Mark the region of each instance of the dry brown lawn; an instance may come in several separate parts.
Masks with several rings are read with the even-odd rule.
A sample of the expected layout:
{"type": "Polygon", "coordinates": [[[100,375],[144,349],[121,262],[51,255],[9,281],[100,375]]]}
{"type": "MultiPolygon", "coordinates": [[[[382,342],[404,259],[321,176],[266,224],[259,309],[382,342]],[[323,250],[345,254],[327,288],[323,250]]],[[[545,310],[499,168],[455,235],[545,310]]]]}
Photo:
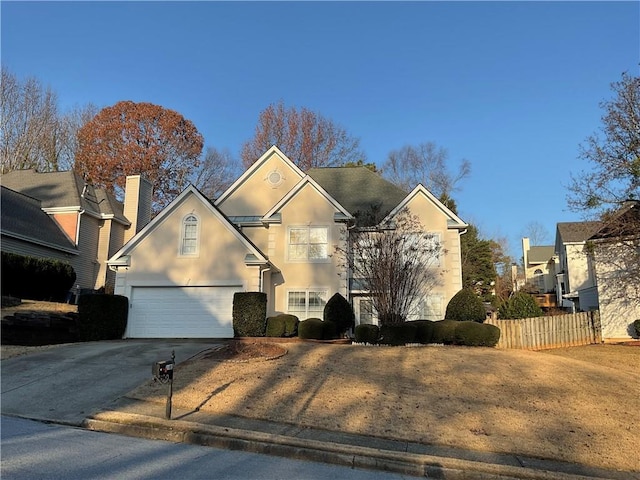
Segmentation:
{"type": "MultiPolygon", "coordinates": [[[[173,402],[177,407],[289,423],[304,426],[485,451],[511,453],[575,462],[603,468],[640,471],[637,447],[640,443],[638,413],[640,409],[640,346],[599,345],[539,352],[457,347],[371,347],[309,343],[281,344],[288,352],[279,358],[265,361],[229,362],[203,356],[180,365],[175,376],[173,402]]],[[[161,402],[166,400],[166,388],[150,382],[131,392],[129,396],[161,402]]]]}
{"type": "MultiPolygon", "coordinates": [[[[271,347],[267,345],[216,352],[211,351],[178,366],[174,383],[174,406],[181,408],[283,422],[299,425],[485,451],[511,453],[575,462],[603,468],[640,471],[638,448],[640,441],[640,346],[600,345],[555,349],[542,352],[456,347],[370,347],[308,343],[286,343],[271,347]],[[271,360],[263,359],[281,354],[286,350],[286,354],[271,360]]],[[[129,396],[165,403],[166,388],[150,382],[130,392],[129,396]]],[[[50,347],[15,347],[2,345],[2,359],[8,357],[50,347]]],[[[58,311],[73,311],[75,306],[61,304],[58,311]]],[[[26,304],[18,309],[35,310],[39,306],[26,304]]],[[[2,315],[8,315],[12,309],[3,309],[2,315]]]]}

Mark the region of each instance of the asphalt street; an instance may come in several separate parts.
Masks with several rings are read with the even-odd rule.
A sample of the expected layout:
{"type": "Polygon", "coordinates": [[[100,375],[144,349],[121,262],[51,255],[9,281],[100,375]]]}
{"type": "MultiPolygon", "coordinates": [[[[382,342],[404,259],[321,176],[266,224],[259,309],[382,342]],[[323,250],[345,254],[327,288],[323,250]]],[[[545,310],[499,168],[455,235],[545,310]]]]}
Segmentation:
{"type": "Polygon", "coordinates": [[[327,480],[345,479],[356,480],[407,480],[414,477],[377,471],[363,470],[252,453],[223,450],[215,448],[141,439],[90,431],[72,427],[40,423],[28,420],[2,416],[2,424],[0,476],[5,480],[57,479],[76,480],[99,479],[170,479],[265,480],[304,479],[327,480]]]}
{"type": "Polygon", "coordinates": [[[53,349],[5,360],[1,363],[1,413],[16,416],[71,425],[80,425],[84,418],[93,412],[108,405],[152,376],[151,370],[153,362],[171,359],[171,353],[175,349],[176,363],[180,363],[216,344],[209,340],[119,340],[114,341],[79,343],[66,345],[53,349]]]}

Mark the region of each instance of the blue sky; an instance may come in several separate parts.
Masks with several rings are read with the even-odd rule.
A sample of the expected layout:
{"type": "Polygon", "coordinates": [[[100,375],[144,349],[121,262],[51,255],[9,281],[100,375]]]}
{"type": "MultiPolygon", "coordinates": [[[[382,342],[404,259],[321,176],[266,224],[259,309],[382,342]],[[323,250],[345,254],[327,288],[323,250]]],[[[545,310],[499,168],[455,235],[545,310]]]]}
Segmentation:
{"type": "Polygon", "coordinates": [[[253,136],[259,113],[270,104],[282,100],[287,106],[306,107],[332,119],[360,139],[368,161],[381,165],[391,150],[430,141],[448,150],[453,169],[464,159],[471,161],[472,173],[454,194],[462,220],[475,224],[486,237],[508,237],[512,254],[521,257],[520,238],[529,222],[539,222],[549,233],[547,244],[553,243],[556,222],[582,220],[582,215],[567,210],[566,189],[571,174],[589,166],[578,160],[579,144],[601,126],[599,102],[611,96],[610,83],[619,80],[623,71],[638,75],[640,40],[640,2],[20,2],[2,1],[1,8],[1,63],[20,78],[34,76],[57,93],[61,110],[89,103],[102,107],[124,100],[151,102],[175,110],[194,122],[208,146],[229,150],[238,158],[242,144],[253,136]]]}

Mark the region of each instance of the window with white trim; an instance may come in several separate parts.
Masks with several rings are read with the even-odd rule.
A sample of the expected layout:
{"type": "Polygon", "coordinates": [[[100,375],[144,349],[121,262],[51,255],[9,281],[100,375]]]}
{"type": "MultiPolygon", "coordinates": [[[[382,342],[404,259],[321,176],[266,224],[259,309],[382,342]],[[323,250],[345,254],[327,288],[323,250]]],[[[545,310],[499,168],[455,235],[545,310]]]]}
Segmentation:
{"type": "Polygon", "coordinates": [[[288,292],[287,314],[295,315],[301,320],[309,318],[323,318],[323,314],[327,299],[327,289],[302,289],[300,290],[293,290],[288,292]]]}
{"type": "Polygon", "coordinates": [[[417,304],[415,309],[409,316],[411,320],[417,320],[421,319],[438,321],[444,319],[444,300],[442,295],[427,295],[417,304]]]}
{"type": "Polygon", "coordinates": [[[189,214],[183,219],[180,252],[181,255],[190,256],[197,255],[198,251],[199,231],[199,225],[198,218],[193,214],[189,214]]]}
{"type": "Polygon", "coordinates": [[[290,227],[288,231],[288,249],[287,258],[291,261],[307,261],[311,262],[318,261],[326,261],[328,258],[328,227],[316,226],[297,226],[295,227],[290,227]]]}

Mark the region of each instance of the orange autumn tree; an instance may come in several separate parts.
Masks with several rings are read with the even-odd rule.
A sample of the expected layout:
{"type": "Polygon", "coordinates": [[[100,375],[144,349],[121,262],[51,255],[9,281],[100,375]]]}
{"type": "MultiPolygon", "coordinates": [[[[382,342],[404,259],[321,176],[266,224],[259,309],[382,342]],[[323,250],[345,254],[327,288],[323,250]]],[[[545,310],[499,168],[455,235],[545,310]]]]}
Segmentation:
{"type": "Polygon", "coordinates": [[[157,211],[170,202],[187,185],[189,177],[199,165],[199,160],[204,144],[203,138],[193,123],[175,111],[149,103],[135,103],[131,101],[121,101],[110,107],[104,108],[78,131],[78,147],[74,169],[94,185],[105,188],[122,198],[126,175],[144,174],[152,183],[154,188],[153,209],[157,211]]]}
{"type": "Polygon", "coordinates": [[[340,166],[350,162],[354,163],[366,161],[366,157],[359,147],[359,139],[349,135],[345,129],[320,114],[304,108],[298,109],[294,107],[285,108],[283,102],[272,104],[260,113],[254,137],[243,145],[241,156],[244,167],[248,167],[258,160],[262,154],[272,146],[275,145],[302,170],[306,171],[311,168],[329,166],[340,166]]]}

